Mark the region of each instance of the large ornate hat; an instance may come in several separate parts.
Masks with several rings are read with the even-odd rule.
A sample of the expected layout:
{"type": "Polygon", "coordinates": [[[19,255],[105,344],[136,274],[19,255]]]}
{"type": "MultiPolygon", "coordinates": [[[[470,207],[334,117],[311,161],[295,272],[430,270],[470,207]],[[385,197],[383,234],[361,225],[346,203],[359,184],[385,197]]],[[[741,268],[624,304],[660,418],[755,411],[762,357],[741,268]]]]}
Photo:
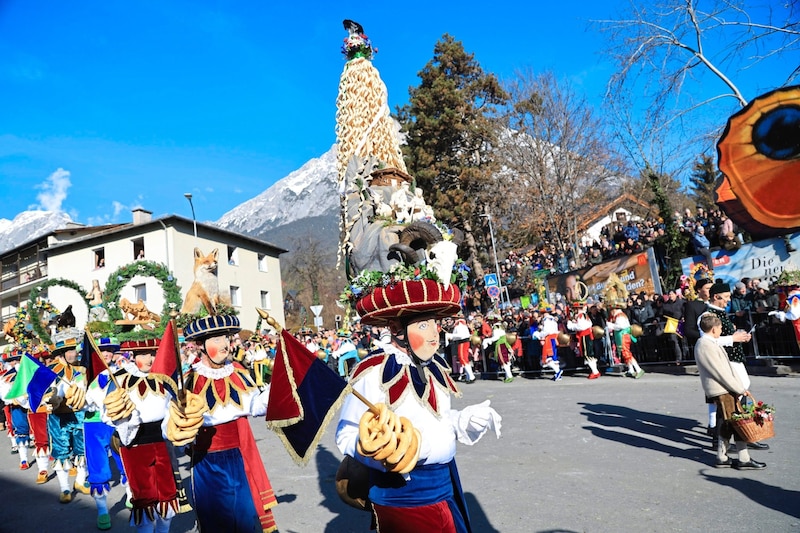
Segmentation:
{"type": "Polygon", "coordinates": [[[369,295],[362,298],[356,303],[356,310],[361,317],[362,323],[370,325],[387,325],[391,319],[409,320],[415,317],[430,316],[441,318],[452,316],[460,312],[460,292],[457,286],[452,284],[447,288],[442,284],[430,279],[403,281],[384,287],[376,287],[369,295]]]}
{"type": "Polygon", "coordinates": [[[82,340],[83,334],[83,330],[76,327],[69,327],[57,331],[52,337],[53,344],[50,346],[50,350],[53,355],[57,355],[70,350],[79,350],[82,340]]]}
{"type": "Polygon", "coordinates": [[[201,340],[210,337],[222,335],[230,335],[237,333],[241,330],[239,318],[234,315],[214,315],[196,319],[184,328],[184,336],[186,340],[191,341],[201,340]]]}
{"type": "Polygon", "coordinates": [[[137,352],[158,350],[161,340],[160,338],[148,338],[150,339],[134,340],[129,340],[122,343],[120,348],[122,351],[137,352]]]}

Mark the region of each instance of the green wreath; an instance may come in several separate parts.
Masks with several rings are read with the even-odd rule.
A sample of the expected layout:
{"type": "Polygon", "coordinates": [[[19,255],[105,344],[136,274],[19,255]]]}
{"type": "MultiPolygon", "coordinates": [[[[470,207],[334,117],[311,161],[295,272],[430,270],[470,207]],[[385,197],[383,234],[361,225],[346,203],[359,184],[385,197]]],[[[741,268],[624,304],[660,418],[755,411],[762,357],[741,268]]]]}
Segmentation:
{"type": "Polygon", "coordinates": [[[105,286],[103,301],[112,323],[123,319],[122,312],[119,308],[119,299],[121,291],[135,276],[152,277],[158,280],[164,293],[165,301],[161,314],[161,321],[154,331],[145,330],[130,332],[122,332],[122,328],[115,325],[114,330],[119,341],[140,340],[151,338],[160,338],[167,326],[172,312],[178,312],[182,304],[180,288],[175,279],[165,265],[150,261],[140,260],[123,266],[110,274],[105,286]]]}
{"type": "Polygon", "coordinates": [[[30,292],[28,306],[28,314],[33,330],[39,339],[46,344],[53,344],[49,334],[42,325],[39,310],[44,308],[52,313],[55,309],[55,314],[59,314],[55,308],[47,309],[46,307],[49,303],[43,303],[40,296],[43,291],[48,288],[54,286],[58,286],[70,289],[78,293],[81,299],[86,303],[86,297],[87,291],[76,282],[62,278],[53,278],[33,287],[30,292]]]}

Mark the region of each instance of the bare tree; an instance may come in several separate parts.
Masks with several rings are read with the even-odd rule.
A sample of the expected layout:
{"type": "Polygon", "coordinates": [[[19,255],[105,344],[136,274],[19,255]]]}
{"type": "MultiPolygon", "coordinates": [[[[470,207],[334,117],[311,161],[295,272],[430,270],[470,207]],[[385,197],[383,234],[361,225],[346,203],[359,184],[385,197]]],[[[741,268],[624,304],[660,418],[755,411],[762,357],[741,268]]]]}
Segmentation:
{"type": "MultiPolygon", "coordinates": [[[[324,323],[330,327],[334,322],[334,315],[341,312],[335,305],[339,292],[345,285],[343,274],[335,269],[335,250],[328,246],[324,246],[315,238],[307,237],[293,239],[290,245],[291,251],[287,256],[281,260],[283,281],[285,286],[284,292],[291,290],[297,291],[297,298],[300,304],[307,308],[313,305],[324,304],[323,315],[324,323]]],[[[295,327],[303,324],[292,322],[291,317],[287,316],[287,327],[295,327]]]]}
{"type": "Polygon", "coordinates": [[[800,74],[796,53],[800,50],[800,23],[797,19],[796,2],[764,3],[741,0],[663,0],[652,2],[630,2],[627,15],[617,20],[598,21],[610,36],[609,53],[618,67],[608,86],[608,98],[619,125],[618,134],[629,154],[635,156],[641,168],[649,167],[659,170],[665,161],[674,170],[687,170],[697,154],[707,151],[715,140],[729,115],[759,93],[790,83],[800,74]],[[757,77],[756,94],[746,95],[740,87],[743,81],[757,77]],[[703,114],[695,113],[702,108],[703,114]]]}
{"type": "Polygon", "coordinates": [[[548,240],[560,250],[572,249],[576,258],[579,244],[578,224],[603,200],[616,195],[624,169],[610,148],[607,130],[592,108],[568,83],[559,80],[550,72],[537,75],[521,72],[506,88],[511,96],[505,134],[500,147],[505,167],[502,199],[506,200],[504,212],[513,225],[506,234],[510,245],[516,247],[534,242],[521,242],[519,238],[548,240]]]}

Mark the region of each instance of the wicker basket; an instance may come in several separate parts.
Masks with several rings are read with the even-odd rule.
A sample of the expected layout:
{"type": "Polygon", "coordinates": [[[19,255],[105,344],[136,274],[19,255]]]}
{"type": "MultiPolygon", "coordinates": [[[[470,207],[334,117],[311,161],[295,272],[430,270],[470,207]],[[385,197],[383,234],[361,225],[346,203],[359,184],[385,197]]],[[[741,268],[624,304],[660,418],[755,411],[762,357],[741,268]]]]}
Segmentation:
{"type": "MultiPolygon", "coordinates": [[[[747,442],[758,442],[762,440],[774,437],[775,433],[774,431],[773,420],[763,420],[762,424],[757,423],[753,418],[746,418],[737,420],[731,419],[729,421],[738,435],[747,442]]],[[[741,410],[741,405],[736,406],[741,410]]]]}
{"type": "Polygon", "coordinates": [[[759,425],[752,419],[742,419],[738,420],[730,420],[736,432],[747,442],[758,442],[775,436],[773,421],[769,420],[765,420],[763,425],[759,425]]]}

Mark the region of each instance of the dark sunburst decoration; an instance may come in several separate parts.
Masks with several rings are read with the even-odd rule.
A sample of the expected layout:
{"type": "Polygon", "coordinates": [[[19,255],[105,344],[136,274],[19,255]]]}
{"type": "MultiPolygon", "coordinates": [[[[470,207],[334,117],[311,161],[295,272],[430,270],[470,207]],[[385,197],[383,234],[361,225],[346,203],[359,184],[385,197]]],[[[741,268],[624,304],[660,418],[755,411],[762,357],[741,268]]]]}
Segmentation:
{"type": "Polygon", "coordinates": [[[717,202],[733,221],[753,235],[762,238],[785,234],[800,229],[800,128],[800,85],[776,90],[756,98],[743,109],[731,117],[718,144],[719,167],[724,176],[716,189],[717,202]]]}

